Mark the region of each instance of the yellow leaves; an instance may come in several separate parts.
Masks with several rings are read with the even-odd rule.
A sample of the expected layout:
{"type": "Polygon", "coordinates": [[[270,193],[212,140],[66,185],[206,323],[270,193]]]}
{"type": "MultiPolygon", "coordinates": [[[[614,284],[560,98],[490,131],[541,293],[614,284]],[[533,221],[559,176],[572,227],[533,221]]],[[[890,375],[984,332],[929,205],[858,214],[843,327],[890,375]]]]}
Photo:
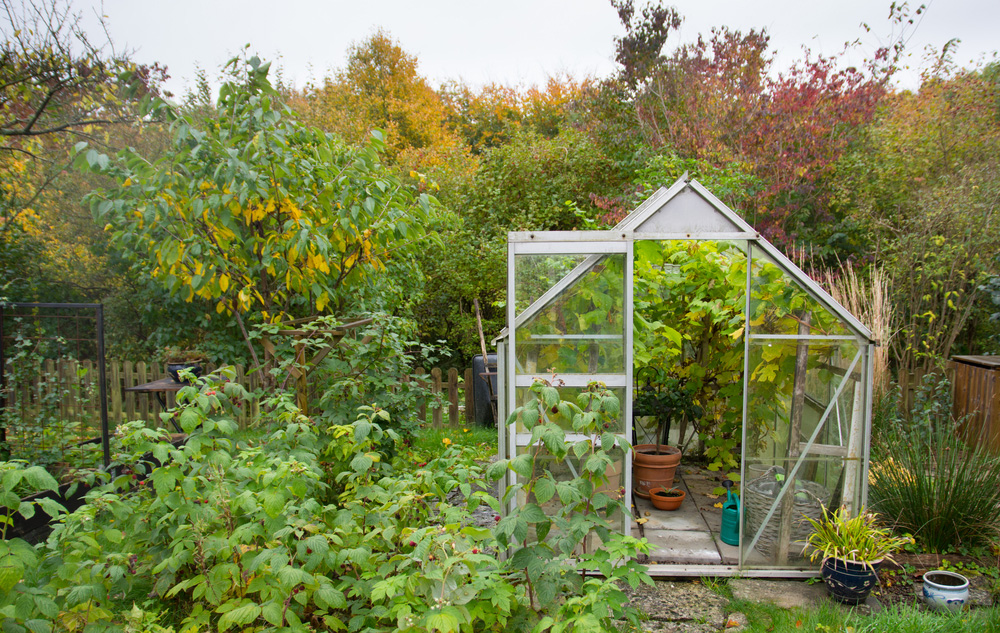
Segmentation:
{"type": "Polygon", "coordinates": [[[219,278],[219,285],[221,292],[225,293],[227,291],[230,284],[230,279],[228,275],[222,274],[219,278]]]}
{"type": "Polygon", "coordinates": [[[307,259],[306,265],[309,269],[316,270],[324,274],[330,274],[330,268],[325,259],[321,256],[317,254],[311,253],[307,259]]]}
{"type": "Polygon", "coordinates": [[[220,314],[221,314],[226,311],[226,306],[224,302],[220,300],[217,304],[216,307],[216,312],[220,314]]]}
{"type": "Polygon", "coordinates": [[[323,292],[316,300],[316,308],[318,312],[322,312],[329,302],[329,296],[327,292],[323,292]]]}

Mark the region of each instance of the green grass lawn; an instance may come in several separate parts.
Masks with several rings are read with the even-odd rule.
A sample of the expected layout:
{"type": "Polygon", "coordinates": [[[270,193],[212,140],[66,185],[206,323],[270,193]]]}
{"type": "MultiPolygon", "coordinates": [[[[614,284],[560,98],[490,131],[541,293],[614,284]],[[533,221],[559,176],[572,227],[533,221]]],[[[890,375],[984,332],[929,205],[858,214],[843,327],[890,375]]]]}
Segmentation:
{"type": "Polygon", "coordinates": [[[1000,610],[996,607],[958,613],[941,613],[920,611],[914,607],[888,607],[874,615],[862,615],[831,603],[809,610],[788,610],[769,604],[733,600],[730,609],[746,614],[748,619],[747,631],[774,633],[935,633],[1000,631],[1000,610]]]}
{"type": "Polygon", "coordinates": [[[455,446],[472,452],[476,460],[487,460],[497,452],[497,444],[498,438],[496,428],[471,425],[454,428],[434,428],[428,425],[424,425],[414,433],[411,439],[411,447],[415,452],[425,455],[428,460],[440,455],[448,446],[455,446]]]}

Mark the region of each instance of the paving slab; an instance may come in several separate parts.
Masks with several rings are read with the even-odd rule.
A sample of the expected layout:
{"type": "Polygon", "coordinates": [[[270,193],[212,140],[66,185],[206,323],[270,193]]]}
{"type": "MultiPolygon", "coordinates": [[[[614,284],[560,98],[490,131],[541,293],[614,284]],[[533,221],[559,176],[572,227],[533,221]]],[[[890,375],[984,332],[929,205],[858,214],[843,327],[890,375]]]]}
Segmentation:
{"type": "Polygon", "coordinates": [[[711,535],[703,531],[673,530],[646,530],[646,537],[652,546],[652,550],[649,555],[650,562],[655,563],[695,564],[716,565],[721,564],[721,558],[711,535]]]}
{"type": "Polygon", "coordinates": [[[636,607],[649,618],[643,624],[643,631],[662,633],[715,633],[723,627],[726,620],[728,600],[698,583],[686,582],[656,581],[653,586],[642,585],[634,590],[629,587],[624,588],[629,598],[629,604],[636,607]]]}
{"type": "Polygon", "coordinates": [[[769,602],[779,607],[787,609],[796,608],[813,608],[822,603],[830,601],[826,587],[823,583],[809,584],[805,581],[785,580],[753,579],[732,579],[729,584],[735,598],[755,602],[769,602]]]}
{"type": "Polygon", "coordinates": [[[707,531],[708,528],[698,508],[691,500],[691,495],[682,482],[675,482],[675,487],[685,490],[686,496],[680,507],[676,510],[670,511],[662,511],[655,508],[649,500],[637,497],[634,502],[643,518],[649,519],[644,526],[646,531],[663,529],[676,530],[690,530],[707,531]]]}

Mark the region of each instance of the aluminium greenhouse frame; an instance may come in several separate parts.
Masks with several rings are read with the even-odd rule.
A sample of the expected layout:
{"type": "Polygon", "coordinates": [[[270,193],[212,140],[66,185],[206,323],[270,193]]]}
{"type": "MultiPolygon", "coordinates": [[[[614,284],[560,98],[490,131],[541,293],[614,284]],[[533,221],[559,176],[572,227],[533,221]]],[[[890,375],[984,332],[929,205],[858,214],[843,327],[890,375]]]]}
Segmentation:
{"type": "MultiPolygon", "coordinates": [[[[744,326],[743,335],[741,481],[748,482],[748,463],[763,457],[748,453],[748,398],[761,383],[753,378],[750,356],[768,348],[794,348],[797,355],[794,382],[800,410],[808,382],[815,386],[817,373],[807,374],[807,355],[817,350],[831,350],[841,364],[822,362],[826,401],[812,398],[811,431],[795,423],[794,401],[784,445],[788,453],[785,464],[795,464],[774,486],[773,499],[747,510],[746,497],[740,505],[740,552],[738,565],[651,564],[648,571],[655,575],[737,575],[790,577],[815,575],[816,567],[788,559],[791,501],[802,496],[797,478],[818,461],[835,466],[826,487],[833,489],[829,505],[843,505],[853,512],[866,505],[872,394],[873,351],[876,343],[868,329],[732,210],[686,174],[669,188],[661,188],[613,229],[606,231],[511,232],[508,236],[507,300],[507,329],[497,339],[499,420],[504,420],[518,405],[518,393],[550,368],[534,364],[517,346],[543,345],[550,350],[566,352],[570,346],[589,345],[590,359],[587,370],[557,374],[567,388],[582,388],[592,381],[602,382],[622,396],[622,423],[617,435],[632,438],[633,350],[633,277],[636,241],[647,240],[661,243],[699,241],[736,244],[746,255],[744,326]],[[531,333],[532,324],[597,271],[615,270],[621,260],[621,303],[619,332],[573,333],[567,324],[560,333],[531,333]],[[766,295],[758,287],[763,270],[777,271],[814,311],[825,314],[835,327],[822,334],[812,334],[808,310],[803,327],[795,312],[786,312],[785,332],[775,326],[772,331],[752,318],[752,300],[758,313],[766,295]],[[569,263],[556,279],[540,281],[524,274],[525,260],[530,257],[565,258],[569,263]],[[779,516],[784,524],[779,530],[777,563],[762,562],[755,549],[768,539],[779,516]],[[518,294],[526,278],[546,289],[525,299],[518,294]],[[836,426],[837,444],[823,443],[819,438],[836,426]],[[800,322],[797,332],[786,323],[800,322]]],[[[512,456],[530,440],[530,434],[502,423],[498,425],[501,458],[512,456]]],[[[631,454],[625,455],[622,475],[629,505],[632,501],[631,454]]],[[[631,516],[623,517],[623,533],[631,533],[631,516]]],[[[504,484],[513,483],[514,475],[508,471],[504,484]]],[[[786,406],[783,400],[772,405],[776,409],[786,406]]]]}

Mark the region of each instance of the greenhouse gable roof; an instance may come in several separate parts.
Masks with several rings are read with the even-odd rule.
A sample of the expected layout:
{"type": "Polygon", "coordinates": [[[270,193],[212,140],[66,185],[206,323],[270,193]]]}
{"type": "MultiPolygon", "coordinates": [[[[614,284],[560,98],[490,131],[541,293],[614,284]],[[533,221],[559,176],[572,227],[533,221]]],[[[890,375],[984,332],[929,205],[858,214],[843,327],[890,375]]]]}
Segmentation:
{"type": "MultiPolygon", "coordinates": [[[[742,218],[699,183],[690,179],[686,173],[668,188],[662,187],[608,232],[592,232],[594,234],[631,232],[637,239],[655,239],[750,240],[823,305],[844,320],[857,335],[869,341],[874,341],[870,330],[845,308],[836,301],[821,287],[758,233],[742,218]]],[[[515,318],[518,325],[531,318],[596,263],[602,256],[593,255],[579,265],[515,318]]],[[[509,233],[508,241],[562,241],[571,236],[577,240],[590,232],[573,231],[569,232],[545,232],[509,233]]],[[[507,327],[493,340],[493,344],[509,336],[507,327]]]]}

